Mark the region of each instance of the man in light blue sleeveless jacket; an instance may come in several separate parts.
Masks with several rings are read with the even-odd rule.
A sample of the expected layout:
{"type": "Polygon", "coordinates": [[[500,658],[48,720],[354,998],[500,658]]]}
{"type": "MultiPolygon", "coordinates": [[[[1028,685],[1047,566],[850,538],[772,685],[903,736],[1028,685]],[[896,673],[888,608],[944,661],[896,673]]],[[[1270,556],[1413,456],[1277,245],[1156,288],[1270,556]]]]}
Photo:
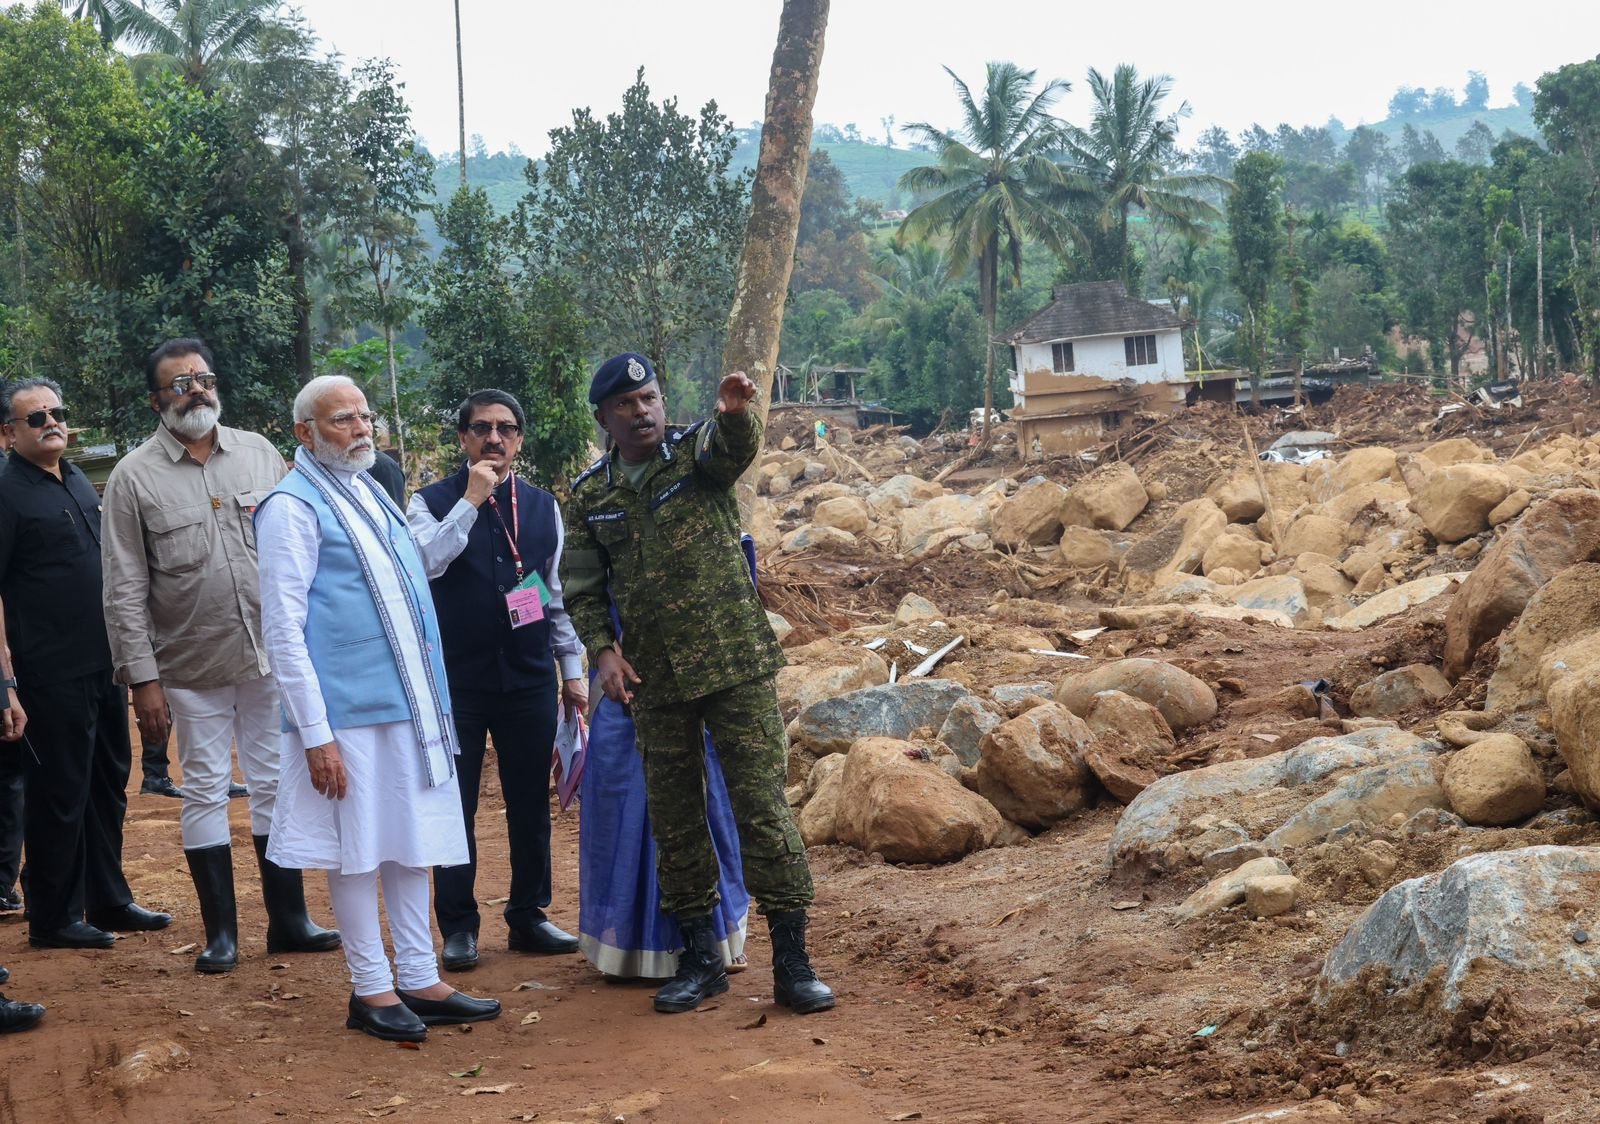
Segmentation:
{"type": "Polygon", "coordinates": [[[441,981],[430,928],[429,867],[468,861],[455,766],[456,746],[437,623],[426,575],[403,515],[365,470],[373,463],[375,418],[358,386],[343,376],[325,376],[308,382],[295,401],[295,468],[256,509],[264,642],[278,679],[283,706],[282,764],[268,857],[286,868],[325,869],[353,983],[346,1025],[387,1040],[421,1041],[429,1024],[479,1021],[499,1015],[499,1002],[470,998],[441,981]],[[384,951],[378,909],[380,879],[394,948],[394,970],[384,951]]]}

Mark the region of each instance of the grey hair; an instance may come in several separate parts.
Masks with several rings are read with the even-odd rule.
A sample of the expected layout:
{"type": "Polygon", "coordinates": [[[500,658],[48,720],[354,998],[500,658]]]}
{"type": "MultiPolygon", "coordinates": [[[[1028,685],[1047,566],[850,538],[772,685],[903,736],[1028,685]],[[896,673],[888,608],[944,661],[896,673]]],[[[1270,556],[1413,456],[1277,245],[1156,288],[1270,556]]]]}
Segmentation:
{"type": "Polygon", "coordinates": [[[314,411],[317,403],[326,393],[340,387],[360,387],[348,376],[335,374],[318,376],[306,383],[297,394],[293,404],[294,420],[297,422],[314,420],[314,411]]]}
{"type": "Polygon", "coordinates": [[[46,377],[29,377],[5,384],[0,394],[0,422],[10,418],[13,399],[17,393],[35,389],[49,389],[55,393],[59,401],[64,402],[64,396],[60,384],[54,380],[46,377]]]}

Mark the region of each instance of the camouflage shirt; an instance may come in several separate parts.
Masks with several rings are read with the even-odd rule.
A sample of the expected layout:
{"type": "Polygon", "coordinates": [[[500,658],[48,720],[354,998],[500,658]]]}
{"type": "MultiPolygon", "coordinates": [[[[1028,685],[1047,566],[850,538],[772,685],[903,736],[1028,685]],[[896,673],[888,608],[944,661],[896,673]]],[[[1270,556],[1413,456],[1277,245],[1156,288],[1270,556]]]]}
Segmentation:
{"type": "Polygon", "coordinates": [[[643,682],[634,689],[634,705],[646,709],[699,698],[774,672],[786,662],[753,586],[741,547],[735,483],[760,449],[763,427],[753,411],[719,415],[684,429],[671,429],[636,488],[626,478],[615,450],[592,465],[573,484],[571,502],[565,506],[566,542],[560,570],[567,610],[594,663],[599,653],[616,639],[609,606],[614,599],[623,633],[622,651],[643,682]]]}

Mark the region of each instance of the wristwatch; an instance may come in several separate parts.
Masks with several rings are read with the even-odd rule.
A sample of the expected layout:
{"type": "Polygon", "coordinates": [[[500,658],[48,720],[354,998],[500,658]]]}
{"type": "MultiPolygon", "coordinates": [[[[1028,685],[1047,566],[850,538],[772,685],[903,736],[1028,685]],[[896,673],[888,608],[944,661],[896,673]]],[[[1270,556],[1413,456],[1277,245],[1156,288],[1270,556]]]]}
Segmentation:
{"type": "Polygon", "coordinates": [[[17,685],[17,681],[15,677],[7,677],[0,681],[0,689],[15,689],[17,685]]]}

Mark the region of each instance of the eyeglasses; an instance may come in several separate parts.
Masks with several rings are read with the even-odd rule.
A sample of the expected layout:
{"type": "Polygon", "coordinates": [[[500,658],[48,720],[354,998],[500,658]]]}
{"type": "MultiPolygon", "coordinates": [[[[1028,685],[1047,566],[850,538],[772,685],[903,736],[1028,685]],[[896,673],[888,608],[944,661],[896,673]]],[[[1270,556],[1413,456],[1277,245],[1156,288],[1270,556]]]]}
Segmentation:
{"type": "Polygon", "coordinates": [[[46,409],[36,410],[22,417],[14,417],[7,419],[8,424],[15,424],[19,422],[25,422],[31,429],[42,429],[46,423],[47,415],[58,422],[65,422],[70,411],[64,406],[57,406],[46,409]]]}
{"type": "Polygon", "coordinates": [[[214,389],[217,384],[218,375],[214,372],[200,372],[175,376],[170,386],[159,389],[170,390],[180,396],[187,395],[196,383],[206,390],[214,389]]]}
{"type": "Polygon", "coordinates": [[[363,412],[342,412],[334,414],[325,419],[326,424],[342,430],[349,429],[356,421],[360,420],[372,428],[377,428],[382,420],[380,415],[371,411],[363,412]]]}
{"type": "Polygon", "coordinates": [[[511,422],[492,423],[479,421],[468,424],[467,430],[480,439],[486,438],[492,433],[497,433],[500,437],[509,439],[520,436],[522,428],[519,424],[511,422]]]}

